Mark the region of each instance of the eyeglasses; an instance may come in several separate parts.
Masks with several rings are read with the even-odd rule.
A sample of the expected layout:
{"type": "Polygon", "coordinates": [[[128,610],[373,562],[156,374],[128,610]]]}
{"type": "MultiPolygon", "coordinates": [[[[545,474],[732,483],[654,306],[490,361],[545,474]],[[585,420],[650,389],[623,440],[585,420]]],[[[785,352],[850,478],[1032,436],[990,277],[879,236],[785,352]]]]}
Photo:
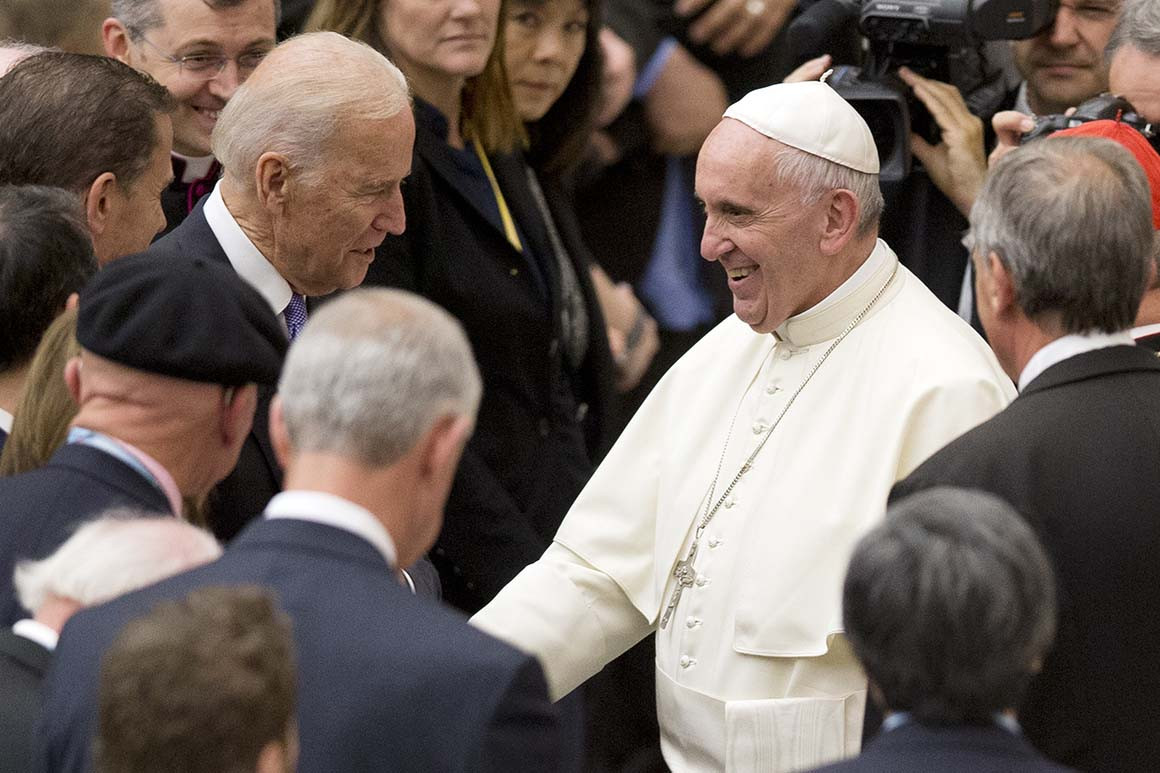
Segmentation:
{"type": "Polygon", "coordinates": [[[165,52],[150,41],[139,30],[134,30],[137,38],[149,46],[165,61],[177,65],[181,74],[203,80],[210,80],[222,73],[229,62],[234,61],[240,77],[248,76],[261,62],[269,52],[265,50],[247,52],[234,57],[209,54],[197,54],[177,57],[165,52]]]}

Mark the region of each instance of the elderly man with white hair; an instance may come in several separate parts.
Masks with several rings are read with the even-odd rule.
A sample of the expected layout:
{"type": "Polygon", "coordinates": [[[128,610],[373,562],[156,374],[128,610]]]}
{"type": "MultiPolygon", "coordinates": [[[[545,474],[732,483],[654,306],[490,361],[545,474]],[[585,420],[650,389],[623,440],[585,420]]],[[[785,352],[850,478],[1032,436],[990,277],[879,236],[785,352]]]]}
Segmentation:
{"type": "Polygon", "coordinates": [[[707,335],[664,376],[573,506],[548,550],[473,619],[482,628],[540,656],[555,697],[570,691],[635,642],[655,631],[658,711],[665,759],[674,770],[789,770],[809,767],[858,751],[867,682],[841,631],[841,585],[848,557],[858,538],[881,519],[890,486],[941,446],[1003,408],[1014,390],[983,341],[919,282],[876,235],[881,205],[876,148],[865,121],[827,85],[814,82],[777,85],[753,92],[729,108],[700,151],[695,188],[707,214],[701,254],[725,269],[737,312],[707,335]]]}
{"type": "MultiPolygon", "coordinates": [[[[164,261],[176,255],[198,256],[232,265],[239,275],[258,290],[283,321],[292,340],[307,320],[307,299],[360,285],[385,235],[402,233],[405,221],[400,185],[410,169],[414,130],[407,85],[401,72],[374,49],[331,32],[296,36],[269,53],[222,110],[212,133],[212,151],[225,170],[222,180],[179,227],[150,247],[149,253],[164,261]]],[[[268,436],[266,417],[272,390],[260,392],[254,431],[245,444],[237,467],[211,496],[211,525],[219,538],[231,539],[281,487],[281,471],[268,436]]]]}
{"type": "Polygon", "coordinates": [[[21,605],[32,615],[0,631],[0,706],[0,770],[11,771],[31,769],[31,737],[41,711],[41,682],[51,661],[61,629],[74,613],[219,557],[221,550],[217,542],[206,532],[173,517],[153,517],[134,510],[112,509],[84,524],[52,554],[41,560],[18,563],[14,579],[21,605]]]}

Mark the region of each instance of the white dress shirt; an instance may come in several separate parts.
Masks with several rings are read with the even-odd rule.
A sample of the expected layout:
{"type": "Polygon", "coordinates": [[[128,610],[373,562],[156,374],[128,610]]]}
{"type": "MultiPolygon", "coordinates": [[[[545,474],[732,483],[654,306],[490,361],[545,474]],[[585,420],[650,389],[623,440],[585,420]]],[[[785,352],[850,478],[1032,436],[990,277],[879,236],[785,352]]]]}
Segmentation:
{"type": "Polygon", "coordinates": [[[267,505],[264,515],[267,519],[291,518],[318,523],[345,530],[362,538],[374,546],[392,568],[397,568],[397,552],[393,540],[384,526],[371,512],[360,506],[333,494],[314,491],[292,490],[282,492],[274,496],[267,505]]]}
{"type": "Polygon", "coordinates": [[[1050,367],[1069,358],[1086,352],[1118,345],[1134,345],[1134,341],[1128,330],[1111,334],[1095,332],[1083,334],[1069,334],[1053,341],[1036,352],[1027,363],[1020,375],[1018,382],[1018,388],[1021,393],[1028,384],[1050,367]]]}
{"type": "Polygon", "coordinates": [[[203,212],[209,226],[238,275],[254,288],[264,297],[280,320],[284,322],[283,312],[291,300],[292,288],[243,231],[227,208],[222,197],[219,182],[206,198],[203,212]]]}
{"type": "Polygon", "coordinates": [[[55,630],[31,618],[26,618],[15,623],[12,628],[13,633],[40,645],[50,652],[54,651],[58,643],[59,635],[55,630]]]}

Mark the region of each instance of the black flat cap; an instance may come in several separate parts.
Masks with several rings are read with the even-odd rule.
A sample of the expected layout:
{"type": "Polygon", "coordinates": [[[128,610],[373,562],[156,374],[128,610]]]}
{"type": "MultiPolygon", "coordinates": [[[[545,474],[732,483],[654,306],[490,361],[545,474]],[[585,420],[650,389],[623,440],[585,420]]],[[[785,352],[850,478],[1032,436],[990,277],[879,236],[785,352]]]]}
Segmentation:
{"type": "Polygon", "coordinates": [[[76,335],[80,346],[104,358],[140,370],[187,380],[234,386],[249,383],[276,384],[288,344],[286,331],[264,298],[237,275],[230,265],[199,258],[160,259],[148,252],[119,259],[98,271],[81,292],[76,335]]]}

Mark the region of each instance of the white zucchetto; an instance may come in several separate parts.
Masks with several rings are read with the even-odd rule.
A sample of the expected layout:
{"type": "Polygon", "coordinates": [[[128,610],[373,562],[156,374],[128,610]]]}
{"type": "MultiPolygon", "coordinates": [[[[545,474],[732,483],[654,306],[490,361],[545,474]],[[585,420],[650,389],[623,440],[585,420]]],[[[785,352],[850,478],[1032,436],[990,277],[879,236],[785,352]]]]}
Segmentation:
{"type": "Polygon", "coordinates": [[[797,149],[860,172],[875,174],[879,172],[879,158],[872,134],[866,122],[851,105],[829,86],[818,81],[772,85],[752,91],[726,110],[724,117],[738,120],[761,134],[797,149]]]}

